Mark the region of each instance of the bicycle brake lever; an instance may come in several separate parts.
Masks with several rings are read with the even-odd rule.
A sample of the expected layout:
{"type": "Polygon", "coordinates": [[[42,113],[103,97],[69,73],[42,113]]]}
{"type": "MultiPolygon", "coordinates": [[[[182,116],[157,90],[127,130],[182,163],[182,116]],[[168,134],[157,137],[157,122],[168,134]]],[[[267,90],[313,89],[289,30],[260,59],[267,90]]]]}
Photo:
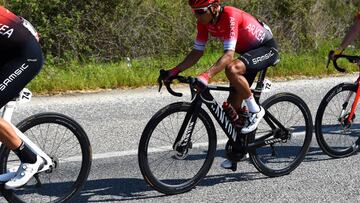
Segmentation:
{"type": "Polygon", "coordinates": [[[160,92],[163,84],[162,82],[162,78],[161,80],[160,75],[158,79],[157,78],[158,85],[159,87],[158,92],[160,92]]]}
{"type": "Polygon", "coordinates": [[[163,69],[162,68],[159,72],[159,76],[157,80],[158,84],[159,87],[158,92],[160,92],[163,85],[163,80],[166,73],[167,72],[163,69]]]}
{"type": "Polygon", "coordinates": [[[328,55],[328,58],[326,68],[329,68],[330,60],[331,62],[331,56],[335,53],[333,52],[335,51],[331,50],[328,55]]]}

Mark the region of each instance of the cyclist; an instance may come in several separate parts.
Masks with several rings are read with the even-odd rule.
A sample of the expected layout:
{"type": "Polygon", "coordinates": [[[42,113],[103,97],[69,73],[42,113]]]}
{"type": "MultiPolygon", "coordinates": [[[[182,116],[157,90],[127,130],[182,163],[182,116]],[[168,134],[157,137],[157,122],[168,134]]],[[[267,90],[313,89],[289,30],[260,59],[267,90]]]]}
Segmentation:
{"type": "MultiPolygon", "coordinates": [[[[16,15],[0,5],[0,91],[0,108],[17,96],[22,89],[38,74],[43,64],[43,57],[40,45],[38,41],[39,38],[37,33],[30,23],[23,18],[16,15]]],[[[6,121],[0,118],[0,141],[12,150],[19,158],[21,163],[15,174],[15,177],[5,183],[5,189],[13,189],[22,186],[27,183],[30,179],[42,166],[44,162],[42,158],[34,153],[29,147],[25,145],[17,135],[12,126],[6,121]]]]}
{"type": "Polygon", "coordinates": [[[339,55],[355,40],[360,33],[360,9],[357,14],[355,23],[352,26],[345,36],[340,46],[336,49],[335,50],[334,54],[332,57],[335,55],[339,55]]]}
{"type": "MultiPolygon", "coordinates": [[[[236,89],[236,93],[229,93],[228,102],[234,107],[237,112],[241,112],[241,106],[244,99],[249,112],[241,132],[245,134],[255,130],[265,113],[264,109],[256,103],[252,94],[250,87],[256,76],[257,72],[280,61],[276,42],[269,27],[248,13],[236,8],[229,6],[222,6],[219,0],[189,0],[188,2],[197,19],[197,35],[194,47],[181,63],[174,68],[167,71],[167,76],[164,80],[169,80],[177,75],[181,72],[197,63],[202,56],[204,52],[205,47],[210,35],[223,41],[224,53],[211,68],[197,77],[202,84],[206,86],[211,78],[224,69],[231,85],[236,89]],[[241,54],[240,58],[235,58],[235,53],[241,54]]],[[[230,169],[234,163],[226,159],[221,165],[223,168],[230,169]]]]}

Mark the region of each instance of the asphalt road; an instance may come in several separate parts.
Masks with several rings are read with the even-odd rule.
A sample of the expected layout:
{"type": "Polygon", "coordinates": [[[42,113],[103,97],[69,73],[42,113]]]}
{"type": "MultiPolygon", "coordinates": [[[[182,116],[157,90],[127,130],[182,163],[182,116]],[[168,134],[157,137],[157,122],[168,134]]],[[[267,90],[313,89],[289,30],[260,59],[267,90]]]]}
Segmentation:
{"type": "MultiPolygon", "coordinates": [[[[218,145],[218,151],[212,167],[205,179],[194,189],[184,194],[169,196],[165,196],[155,191],[145,183],[140,173],[137,160],[137,149],[142,131],[153,114],[162,107],[176,101],[189,101],[188,88],[179,86],[176,90],[186,93],[184,97],[180,98],[171,97],[165,90],[158,94],[156,87],[145,88],[128,90],[114,90],[95,93],[65,95],[67,96],[34,97],[31,103],[25,104],[17,109],[14,116],[14,124],[29,115],[39,112],[50,111],[63,113],[72,117],[84,127],[90,139],[93,150],[93,163],[89,179],[76,202],[358,202],[360,198],[360,159],[358,155],[342,159],[331,159],[320,152],[314,136],[310,150],[303,163],[292,173],[283,177],[269,178],[261,174],[248,161],[240,162],[236,172],[228,171],[219,167],[224,155],[223,145],[218,145]]],[[[347,75],[347,76],[319,79],[305,79],[277,82],[273,82],[272,92],[262,94],[262,100],[276,93],[285,91],[295,93],[306,101],[314,117],[321,99],[329,89],[341,82],[353,82],[358,75],[347,75]]],[[[217,92],[216,97],[219,101],[225,100],[226,94],[217,92]]],[[[218,130],[218,139],[224,139],[225,135],[218,130]]]]}

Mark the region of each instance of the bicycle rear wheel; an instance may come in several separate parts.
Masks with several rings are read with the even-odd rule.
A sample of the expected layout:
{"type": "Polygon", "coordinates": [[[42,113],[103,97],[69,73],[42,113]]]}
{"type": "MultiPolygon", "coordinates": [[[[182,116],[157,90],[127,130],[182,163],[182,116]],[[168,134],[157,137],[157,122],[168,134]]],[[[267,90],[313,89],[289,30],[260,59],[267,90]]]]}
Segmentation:
{"type": "MultiPolygon", "coordinates": [[[[55,163],[55,167],[50,171],[42,172],[38,174],[41,185],[36,185],[38,183],[34,177],[24,186],[15,190],[8,190],[2,189],[3,196],[10,202],[70,202],[79,192],[85,183],[89,173],[92,159],[90,143],[86,134],[82,127],[74,120],[64,115],[56,113],[41,113],[27,118],[17,125],[18,129],[23,132],[26,136],[44,151],[48,155],[52,158],[55,163]]],[[[13,152],[3,145],[1,146],[0,167],[1,174],[6,173],[8,169],[17,167],[20,163],[18,158],[13,152]]]]}
{"type": "Polygon", "coordinates": [[[347,119],[350,114],[351,109],[357,90],[357,84],[342,83],[336,86],[327,93],[320,104],[317,113],[315,123],[316,137],[319,145],[323,152],[332,157],[336,158],[340,158],[352,155],[352,154],[356,153],[359,147],[357,141],[360,137],[360,126],[359,119],[355,119],[357,115],[354,114],[352,121],[348,124],[347,119]]]}
{"type": "MultiPolygon", "coordinates": [[[[206,175],[210,168],[214,158],[216,150],[216,138],[215,129],[211,119],[205,111],[201,109],[192,134],[190,140],[190,147],[185,150],[182,154],[172,148],[186,114],[190,108],[190,103],[182,102],[171,104],[158,111],[151,119],[146,126],[141,137],[138,152],[138,159],[141,172],[146,182],[155,189],[160,192],[166,194],[176,194],[185,192],[192,189],[206,175]]],[[[179,141],[176,145],[184,141],[185,136],[179,141]]],[[[184,135],[189,130],[186,129],[184,135]]]]}
{"type": "Polygon", "coordinates": [[[281,93],[274,95],[262,103],[262,106],[267,109],[267,113],[260,123],[256,132],[250,138],[251,141],[262,139],[266,134],[273,134],[264,140],[269,140],[281,137],[281,141],[270,142],[266,145],[257,149],[250,153],[251,160],[256,168],[265,175],[272,177],[280,176],[288,174],[296,168],[303,160],[309,148],[311,142],[313,125],[310,110],[302,99],[295,95],[290,93],[281,93]],[[284,136],[282,131],[275,131],[280,129],[278,126],[272,126],[265,120],[269,113],[274,117],[290,132],[284,136]]]}

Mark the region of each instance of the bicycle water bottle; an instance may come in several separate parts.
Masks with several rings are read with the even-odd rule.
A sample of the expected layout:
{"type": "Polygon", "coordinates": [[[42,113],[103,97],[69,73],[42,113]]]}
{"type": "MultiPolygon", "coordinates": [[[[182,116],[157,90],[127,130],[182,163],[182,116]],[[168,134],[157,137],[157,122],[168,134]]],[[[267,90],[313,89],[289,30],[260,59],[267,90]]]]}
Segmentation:
{"type": "Polygon", "coordinates": [[[224,110],[225,114],[227,114],[227,115],[230,119],[230,120],[235,126],[236,128],[240,127],[237,125],[237,121],[239,120],[239,117],[236,111],[231,104],[225,101],[222,106],[224,110]]]}

